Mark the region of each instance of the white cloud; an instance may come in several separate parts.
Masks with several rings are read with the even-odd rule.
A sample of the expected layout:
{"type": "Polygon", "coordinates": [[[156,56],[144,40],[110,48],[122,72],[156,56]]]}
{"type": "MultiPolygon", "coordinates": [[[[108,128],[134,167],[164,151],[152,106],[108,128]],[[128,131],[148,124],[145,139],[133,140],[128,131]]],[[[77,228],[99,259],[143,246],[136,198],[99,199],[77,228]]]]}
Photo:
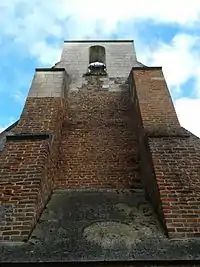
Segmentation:
{"type": "Polygon", "coordinates": [[[196,96],[199,97],[200,97],[200,64],[197,63],[198,65],[195,71],[195,80],[194,91],[196,96]]]}
{"type": "Polygon", "coordinates": [[[197,82],[199,78],[199,71],[200,51],[198,55],[196,47],[200,41],[200,37],[192,35],[186,34],[178,34],[172,39],[171,43],[166,44],[161,42],[156,45],[153,49],[146,48],[146,52],[141,54],[141,58],[143,62],[147,62],[147,64],[154,66],[163,66],[163,70],[169,87],[174,88],[180,90],[180,86],[182,85],[190,79],[194,78],[197,82]]]}
{"type": "Polygon", "coordinates": [[[200,125],[199,121],[200,107],[200,98],[196,99],[185,98],[181,98],[175,101],[175,106],[178,117],[180,122],[183,127],[191,131],[191,132],[199,137],[200,137],[200,125]]]}
{"type": "Polygon", "coordinates": [[[200,37],[198,36],[186,34],[177,34],[171,41],[170,43],[166,43],[160,42],[154,47],[144,47],[144,43],[139,54],[141,61],[149,65],[156,66],[163,66],[163,71],[168,85],[174,99],[176,99],[174,103],[179,120],[182,126],[189,130],[196,135],[200,137],[200,124],[198,123],[199,119],[200,109],[200,64],[199,66],[200,58],[200,54],[199,47],[200,37]],[[193,79],[194,85],[186,90],[195,98],[180,98],[182,93],[182,87],[189,79],[193,79]],[[179,96],[178,100],[176,98],[179,96]]]}
{"type": "Polygon", "coordinates": [[[30,53],[37,58],[41,63],[45,65],[47,63],[55,62],[55,63],[59,61],[60,59],[61,51],[61,47],[60,47],[56,45],[51,45],[53,46],[48,45],[45,41],[40,41],[33,44],[32,49],[30,53]],[[41,51],[46,51],[43,53],[41,53],[41,51]]]}
{"type": "Polygon", "coordinates": [[[52,0],[50,5],[48,0],[42,0],[44,1],[37,0],[33,1],[21,0],[1,0],[0,5],[5,11],[9,6],[9,11],[14,12],[16,8],[19,12],[24,13],[25,10],[33,11],[37,7],[46,9],[50,15],[56,16],[62,19],[66,17],[66,15],[72,14],[80,18],[91,19],[110,19],[114,21],[121,19],[124,19],[132,17],[137,18],[153,18],[154,20],[176,22],[180,23],[184,23],[193,22],[199,19],[200,11],[200,4],[198,0],[185,0],[184,6],[181,0],[172,1],[174,0],[153,0],[149,1],[143,0],[139,1],[135,0],[129,0],[119,1],[111,0],[109,1],[105,0],[101,0],[101,3],[96,3],[92,0],[87,0],[83,1],[79,0],[52,0]]]}
{"type": "Polygon", "coordinates": [[[191,26],[200,19],[200,2],[197,0],[190,0],[192,1],[185,0],[184,3],[180,0],[162,0],[153,0],[149,1],[143,0],[138,1],[130,0],[117,1],[113,0],[108,1],[106,0],[101,0],[101,2],[98,6],[98,9],[92,0],[87,0],[83,1],[77,0],[71,1],[62,1],[63,5],[63,10],[69,11],[79,18],[89,20],[93,20],[97,18],[104,20],[109,28],[113,28],[119,20],[136,19],[152,19],[153,21],[166,22],[172,22],[180,24],[186,26],[191,26]]]}
{"type": "Polygon", "coordinates": [[[101,2],[96,2],[92,0],[50,0],[42,0],[44,1],[37,0],[33,1],[21,0],[1,0],[0,5],[0,11],[1,15],[0,20],[1,35],[7,35],[13,37],[16,43],[20,43],[30,54],[34,56],[43,64],[52,64],[57,57],[57,52],[52,55],[52,50],[58,47],[51,44],[46,40],[50,36],[59,39],[69,38],[72,39],[77,38],[81,39],[87,36],[94,37],[102,37],[96,34],[96,28],[99,23],[102,36],[112,33],[116,29],[119,22],[124,22],[131,20],[133,24],[138,21],[145,20],[151,20],[156,23],[176,23],[187,28],[197,25],[200,19],[200,0],[184,0],[184,5],[182,0],[153,0],[149,1],[143,0],[126,0],[122,1],[110,0],[101,0],[101,2]]]}

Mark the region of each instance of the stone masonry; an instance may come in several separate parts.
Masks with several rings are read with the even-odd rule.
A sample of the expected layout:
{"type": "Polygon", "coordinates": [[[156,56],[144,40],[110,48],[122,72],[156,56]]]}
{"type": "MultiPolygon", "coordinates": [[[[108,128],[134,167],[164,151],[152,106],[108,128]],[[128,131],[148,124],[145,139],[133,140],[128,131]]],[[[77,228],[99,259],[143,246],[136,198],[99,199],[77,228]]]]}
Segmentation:
{"type": "Polygon", "coordinates": [[[4,242],[21,241],[28,241],[32,232],[52,195],[57,191],[96,189],[119,189],[142,190],[154,210],[168,237],[173,238],[200,237],[200,194],[199,181],[200,159],[200,143],[198,138],[180,126],[161,67],[147,67],[137,61],[132,41],[73,41],[64,43],[61,59],[54,67],[46,69],[37,69],[23,110],[19,121],[14,128],[0,135],[2,147],[0,151],[0,240],[4,242]],[[89,57],[89,48],[93,45],[99,45],[104,47],[106,52],[106,75],[89,75],[88,71],[89,57]]]}

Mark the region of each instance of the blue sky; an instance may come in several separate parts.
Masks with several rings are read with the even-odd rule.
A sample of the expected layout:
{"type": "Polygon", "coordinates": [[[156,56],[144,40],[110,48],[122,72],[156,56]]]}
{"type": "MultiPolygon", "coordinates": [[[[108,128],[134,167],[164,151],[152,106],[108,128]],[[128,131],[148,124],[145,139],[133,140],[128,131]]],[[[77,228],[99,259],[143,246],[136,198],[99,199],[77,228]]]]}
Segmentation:
{"type": "Polygon", "coordinates": [[[34,74],[34,68],[39,67],[49,67],[59,61],[63,40],[82,39],[134,39],[137,53],[138,60],[149,66],[163,66],[164,74],[181,124],[195,134],[200,136],[200,125],[199,121],[200,107],[200,0],[183,1],[177,0],[139,0],[125,0],[121,1],[109,0],[94,1],[90,0],[31,0],[0,0],[0,57],[1,61],[0,70],[0,131],[19,118],[34,74]]]}

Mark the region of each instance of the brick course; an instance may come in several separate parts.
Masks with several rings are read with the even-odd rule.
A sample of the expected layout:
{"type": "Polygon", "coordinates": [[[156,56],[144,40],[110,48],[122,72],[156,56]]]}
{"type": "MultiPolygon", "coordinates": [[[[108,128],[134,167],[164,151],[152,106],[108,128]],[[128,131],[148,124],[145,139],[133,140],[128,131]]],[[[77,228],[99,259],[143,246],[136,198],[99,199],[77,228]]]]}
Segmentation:
{"type": "Polygon", "coordinates": [[[68,188],[141,188],[141,183],[138,175],[137,152],[138,154],[137,142],[134,133],[132,118],[132,108],[128,91],[120,92],[112,92],[103,89],[98,77],[90,77],[88,84],[83,86],[81,90],[77,91],[71,91],[68,96],[69,104],[69,119],[66,119],[63,127],[60,160],[60,174],[55,183],[55,188],[63,189],[68,188]]]}
{"type": "Polygon", "coordinates": [[[181,127],[178,121],[161,69],[150,68],[142,70],[134,69],[130,77],[131,85],[135,99],[135,110],[138,114],[137,129],[137,134],[139,139],[140,155],[140,168],[141,178],[149,198],[159,216],[167,232],[170,237],[195,237],[200,236],[200,221],[199,217],[200,207],[199,188],[200,150],[200,144],[199,139],[181,127]]]}
{"type": "MultiPolygon", "coordinates": [[[[135,115],[134,126],[136,136],[137,136],[139,152],[138,158],[139,166],[139,175],[146,193],[154,209],[158,215],[161,222],[166,233],[167,233],[166,225],[165,223],[163,210],[161,204],[160,194],[155,175],[153,161],[148,142],[148,138],[146,134],[147,129],[144,129],[144,124],[142,115],[141,108],[138,95],[138,91],[141,88],[136,88],[133,73],[131,72],[129,76],[129,83],[131,95],[131,99],[133,103],[133,114],[135,115]]],[[[142,107],[147,109],[147,105],[142,107]]],[[[153,124],[154,131],[150,132],[155,132],[155,128],[153,124]]],[[[149,127],[147,131],[150,131],[149,127]]],[[[151,99],[149,95],[149,100],[151,99]]],[[[149,111],[146,111],[144,114],[149,111]]]]}
{"type": "Polygon", "coordinates": [[[61,130],[63,118],[65,110],[64,105],[60,98],[28,98],[21,116],[19,123],[12,134],[17,134],[14,141],[15,136],[11,136],[11,140],[8,139],[4,148],[0,156],[0,173],[1,179],[0,190],[2,215],[0,240],[11,240],[18,241],[27,240],[51,194],[53,186],[53,180],[56,175],[61,130]],[[49,138],[44,140],[37,140],[37,135],[45,134],[49,134],[49,138]],[[30,140],[34,138],[36,140],[30,140]]]}
{"type": "Polygon", "coordinates": [[[163,75],[161,68],[134,68],[133,71],[134,85],[136,89],[139,103],[142,120],[145,131],[155,132],[160,131],[164,131],[171,130],[175,128],[181,128],[173,105],[172,100],[163,75]]]}
{"type": "Polygon", "coordinates": [[[1,223],[3,226],[0,238],[4,240],[11,239],[25,239],[33,227],[37,218],[37,208],[36,203],[41,184],[42,177],[42,173],[45,163],[47,141],[13,141],[7,142],[6,146],[0,158],[0,170],[1,178],[0,193],[1,201],[5,210],[5,216],[3,216],[1,223]]]}
{"type": "Polygon", "coordinates": [[[192,137],[149,138],[149,144],[152,155],[156,177],[161,197],[162,205],[169,236],[174,237],[179,237],[192,236],[196,237],[200,236],[200,188],[199,184],[200,158],[200,142],[191,136],[192,137]]]}

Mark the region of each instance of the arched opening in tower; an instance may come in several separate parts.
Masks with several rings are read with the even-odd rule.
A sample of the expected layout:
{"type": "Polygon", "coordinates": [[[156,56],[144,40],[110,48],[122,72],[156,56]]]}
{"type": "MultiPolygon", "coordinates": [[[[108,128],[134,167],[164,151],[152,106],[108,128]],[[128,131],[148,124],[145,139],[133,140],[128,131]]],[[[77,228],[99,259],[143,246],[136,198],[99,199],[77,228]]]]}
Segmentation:
{"type": "Polygon", "coordinates": [[[91,46],[89,49],[89,61],[88,72],[91,74],[105,74],[106,72],[106,57],[105,48],[103,46],[95,45],[96,46],[91,46]]]}

